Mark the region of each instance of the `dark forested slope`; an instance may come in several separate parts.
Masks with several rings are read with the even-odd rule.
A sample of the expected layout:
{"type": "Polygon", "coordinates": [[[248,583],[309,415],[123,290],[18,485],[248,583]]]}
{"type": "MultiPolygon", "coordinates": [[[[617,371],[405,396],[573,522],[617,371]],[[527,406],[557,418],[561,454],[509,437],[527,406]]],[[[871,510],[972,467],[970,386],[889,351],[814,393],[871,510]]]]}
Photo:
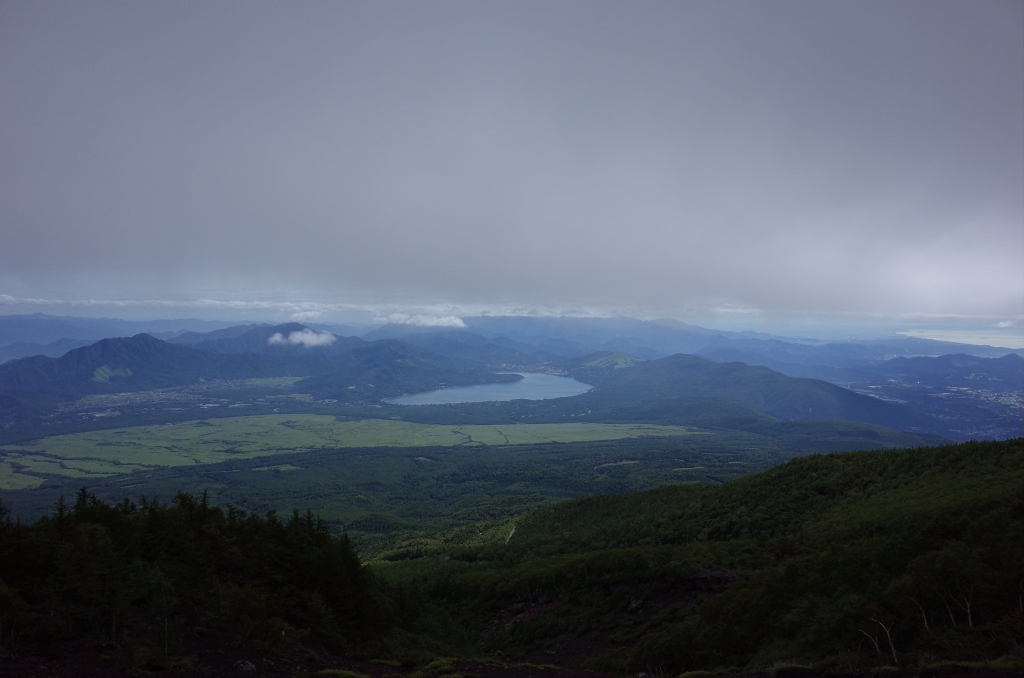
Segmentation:
{"type": "Polygon", "coordinates": [[[229,630],[246,639],[272,645],[312,639],[340,650],[371,639],[400,620],[398,600],[363,567],[347,536],[332,536],[323,522],[307,513],[282,522],[272,512],[263,517],[209,506],[205,498],[179,494],[169,506],[146,500],[109,505],[82,491],[73,504],[58,503],[53,514],[31,525],[13,524],[0,503],[0,626],[7,651],[51,653],[74,638],[86,638],[131,650],[121,657],[127,668],[167,668],[187,622],[229,630]]]}
{"type": "Polygon", "coordinates": [[[1020,655],[1023,626],[1020,594],[1024,574],[1024,439],[995,443],[970,443],[946,447],[803,457],[766,472],[717,486],[671,486],[636,494],[590,497],[545,507],[517,520],[452,533],[432,557],[382,568],[396,578],[423,577],[435,600],[471,627],[494,629],[481,646],[527,657],[553,657],[619,673],[688,671],[736,667],[757,670],[781,662],[797,662],[843,673],[881,664],[919,665],[940,660],[989,660],[1020,655]]]}
{"type": "Polygon", "coordinates": [[[569,368],[575,378],[596,385],[593,393],[582,396],[598,402],[613,397],[622,402],[718,400],[744,403],[778,419],[788,420],[836,419],[858,421],[896,428],[926,430],[931,423],[913,411],[818,380],[789,377],[764,367],[754,367],[741,363],[718,363],[695,356],[678,354],[657,360],[642,362],[618,369],[587,365],[595,362],[595,356],[586,356],[569,368]]]}
{"type": "Polygon", "coordinates": [[[205,498],[179,494],[169,506],[145,499],[109,506],[83,490],[72,506],[61,501],[51,515],[33,524],[12,523],[0,508],[0,637],[6,652],[49,652],[72,639],[111,644],[124,668],[168,667],[181,640],[212,629],[273,653],[293,642],[314,642],[365,656],[400,658],[503,653],[505,659],[600,669],[620,675],[641,673],[671,675],[684,671],[764,671],[795,663],[821,671],[856,675],[886,667],[927,667],[943,661],[1019,665],[1024,618],[1021,607],[1024,555],[1024,440],[939,447],[812,456],[721,485],[675,485],[633,494],[594,496],[547,506],[522,516],[466,526],[432,539],[419,551],[376,563],[376,575],[363,567],[345,535],[333,537],[317,518],[295,512],[288,521],[209,506],[205,498]]]}
{"type": "Polygon", "coordinates": [[[203,379],[234,379],[283,375],[288,374],[290,366],[258,355],[218,356],[186,346],[173,345],[144,333],[133,337],[105,339],[88,346],[69,351],[59,358],[37,356],[0,365],[0,391],[27,393],[45,391],[77,395],[158,388],[191,383],[203,379]]]}
{"type": "Polygon", "coordinates": [[[193,346],[169,343],[143,333],[129,338],[104,339],[92,345],[72,350],[57,359],[39,355],[0,365],[0,401],[6,415],[19,412],[40,415],[57,402],[98,394],[132,392],[194,384],[206,380],[235,380],[283,376],[308,377],[299,385],[305,392],[346,401],[369,399],[378,403],[381,398],[409,392],[430,390],[445,385],[484,383],[520,379],[514,375],[496,375],[488,368],[440,356],[398,341],[365,342],[357,338],[335,338],[325,350],[305,349],[301,343],[278,347],[267,342],[269,336],[290,336],[291,332],[313,332],[301,325],[253,328],[237,338],[212,340],[217,351],[209,350],[211,342],[201,342],[193,346]],[[247,348],[266,346],[267,351],[247,351],[247,348]]]}

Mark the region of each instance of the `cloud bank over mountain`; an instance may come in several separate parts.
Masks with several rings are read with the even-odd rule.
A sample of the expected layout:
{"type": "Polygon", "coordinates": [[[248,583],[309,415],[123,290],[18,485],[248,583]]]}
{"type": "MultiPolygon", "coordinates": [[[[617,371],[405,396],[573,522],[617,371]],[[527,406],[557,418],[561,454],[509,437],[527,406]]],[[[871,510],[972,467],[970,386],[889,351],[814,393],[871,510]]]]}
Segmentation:
{"type": "Polygon", "coordinates": [[[307,348],[326,346],[335,342],[336,338],[331,332],[317,332],[308,328],[303,330],[290,332],[286,338],[281,332],[273,333],[267,340],[267,343],[271,345],[300,345],[307,348]]]}
{"type": "Polygon", "coordinates": [[[394,313],[387,316],[386,321],[393,324],[408,325],[423,327],[466,328],[465,323],[458,317],[453,315],[441,316],[421,315],[423,314],[410,315],[402,313],[394,313]]]}

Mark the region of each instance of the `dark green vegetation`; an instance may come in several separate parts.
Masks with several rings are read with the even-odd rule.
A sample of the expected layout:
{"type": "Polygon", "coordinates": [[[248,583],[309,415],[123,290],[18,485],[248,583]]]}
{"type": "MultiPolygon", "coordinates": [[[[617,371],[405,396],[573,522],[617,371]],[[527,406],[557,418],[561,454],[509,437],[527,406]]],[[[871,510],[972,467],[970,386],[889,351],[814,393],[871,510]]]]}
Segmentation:
{"type": "Polygon", "coordinates": [[[425,447],[484,447],[551,443],[592,442],[642,437],[706,435],[687,428],[644,424],[608,424],[585,422],[546,424],[476,425],[460,426],[421,424],[385,419],[366,419],[347,421],[320,415],[271,414],[99,431],[49,437],[42,440],[0,448],[0,489],[35,487],[52,478],[88,478],[93,479],[167,467],[186,466],[318,450],[346,448],[425,447]]]}
{"type": "MultiPolygon", "coordinates": [[[[412,543],[394,543],[370,569],[360,565],[347,536],[334,537],[314,514],[295,512],[288,520],[215,508],[202,496],[179,493],[167,506],[150,500],[112,504],[83,489],[73,506],[60,502],[51,515],[31,525],[0,521],[0,640],[6,649],[40,652],[69,638],[122,642],[124,662],[155,667],[173,665],[182,635],[207,629],[236,634],[268,652],[294,641],[321,643],[350,655],[427,663],[433,656],[477,656],[499,650],[513,660],[583,666],[617,673],[666,675],[695,670],[756,670],[796,663],[845,674],[882,666],[923,666],[942,661],[1019,663],[1024,652],[1021,589],[1024,577],[1024,439],[941,447],[808,456],[722,484],[671,485],[635,493],[594,496],[551,504],[513,516],[530,503],[512,495],[493,521],[485,519],[485,507],[464,506],[475,520],[412,543]]],[[[630,464],[608,463],[611,484],[626,490],[635,479],[613,475],[630,464]]]]}
{"type": "Polygon", "coordinates": [[[127,500],[112,506],[81,490],[72,506],[60,501],[52,514],[31,525],[12,523],[0,505],[0,640],[6,648],[45,654],[54,651],[62,641],[82,636],[127,646],[125,660],[130,668],[162,669],[169,666],[187,625],[228,627],[241,637],[271,645],[313,639],[341,651],[371,640],[402,620],[402,602],[363,567],[347,536],[333,537],[325,524],[308,513],[280,521],[271,511],[265,517],[211,507],[205,497],[178,494],[169,505],[141,499],[138,505],[127,500]]]}
{"type": "Polygon", "coordinates": [[[125,496],[171,497],[180,489],[197,495],[208,491],[211,501],[222,506],[232,504],[260,514],[272,509],[311,508],[329,522],[335,531],[345,529],[365,553],[371,556],[401,543],[413,549],[451,528],[513,516],[546,503],[591,494],[636,491],[674,482],[723,482],[776,465],[790,457],[782,448],[748,451],[764,443],[755,437],[695,435],[678,438],[649,438],[580,443],[467,448],[435,447],[330,449],[148,471],[87,481],[80,478],[51,480],[38,490],[5,491],[2,495],[13,513],[27,520],[48,513],[61,494],[70,495],[85,482],[90,492],[109,502],[118,502],[125,496]]]}
{"type": "Polygon", "coordinates": [[[971,443],[938,448],[809,456],[720,486],[670,486],[634,494],[592,497],[556,504],[486,529],[454,531],[424,557],[380,566],[386,577],[423,586],[433,602],[462,623],[475,651],[501,650],[516,657],[562,657],[619,674],[762,667],[793,662],[844,672],[872,665],[1022,658],[1024,569],[1024,439],[996,443],[971,443]]]}

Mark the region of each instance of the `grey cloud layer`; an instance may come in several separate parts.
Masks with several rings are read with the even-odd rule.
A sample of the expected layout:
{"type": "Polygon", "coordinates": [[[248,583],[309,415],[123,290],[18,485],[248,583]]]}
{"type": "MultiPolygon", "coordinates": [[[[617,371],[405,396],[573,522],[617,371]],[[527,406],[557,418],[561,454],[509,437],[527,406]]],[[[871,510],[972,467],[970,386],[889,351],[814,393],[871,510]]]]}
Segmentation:
{"type": "Polygon", "coordinates": [[[115,296],[112,291],[258,299],[276,295],[386,303],[404,300],[474,303],[682,306],[721,303],[806,311],[1018,314],[1024,302],[1022,4],[1015,2],[953,3],[409,3],[208,4],[7,3],[0,11],[0,289],[115,296]]]}

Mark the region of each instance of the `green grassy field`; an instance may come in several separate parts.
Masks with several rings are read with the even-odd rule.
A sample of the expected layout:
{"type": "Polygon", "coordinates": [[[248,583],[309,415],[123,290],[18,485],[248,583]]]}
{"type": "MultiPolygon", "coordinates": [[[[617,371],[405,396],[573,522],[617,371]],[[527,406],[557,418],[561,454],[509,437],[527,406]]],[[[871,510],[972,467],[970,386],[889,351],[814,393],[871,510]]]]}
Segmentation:
{"type": "Polygon", "coordinates": [[[47,477],[98,478],[155,468],[214,463],[330,448],[492,446],[600,441],[649,436],[677,436],[695,433],[686,427],[639,424],[601,424],[595,423],[468,425],[456,426],[375,419],[340,421],[331,416],[282,414],[204,420],[55,436],[28,443],[0,447],[0,489],[23,489],[39,486],[47,477]]]}
{"type": "MultiPolygon", "coordinates": [[[[181,490],[199,496],[208,491],[211,503],[223,507],[230,505],[263,515],[268,511],[311,510],[329,522],[335,531],[347,530],[366,558],[394,549],[416,552],[449,529],[516,516],[554,501],[594,494],[632,492],[668,484],[717,484],[777,465],[792,456],[768,440],[720,431],[714,435],[646,436],[587,442],[484,446],[324,448],[203,464],[148,468],[127,474],[74,477],[51,475],[38,487],[0,490],[0,496],[15,516],[27,521],[51,513],[60,496],[72,497],[83,487],[111,504],[143,496],[167,500],[181,490]]],[[[15,473],[16,479],[37,477],[15,473]]]]}

